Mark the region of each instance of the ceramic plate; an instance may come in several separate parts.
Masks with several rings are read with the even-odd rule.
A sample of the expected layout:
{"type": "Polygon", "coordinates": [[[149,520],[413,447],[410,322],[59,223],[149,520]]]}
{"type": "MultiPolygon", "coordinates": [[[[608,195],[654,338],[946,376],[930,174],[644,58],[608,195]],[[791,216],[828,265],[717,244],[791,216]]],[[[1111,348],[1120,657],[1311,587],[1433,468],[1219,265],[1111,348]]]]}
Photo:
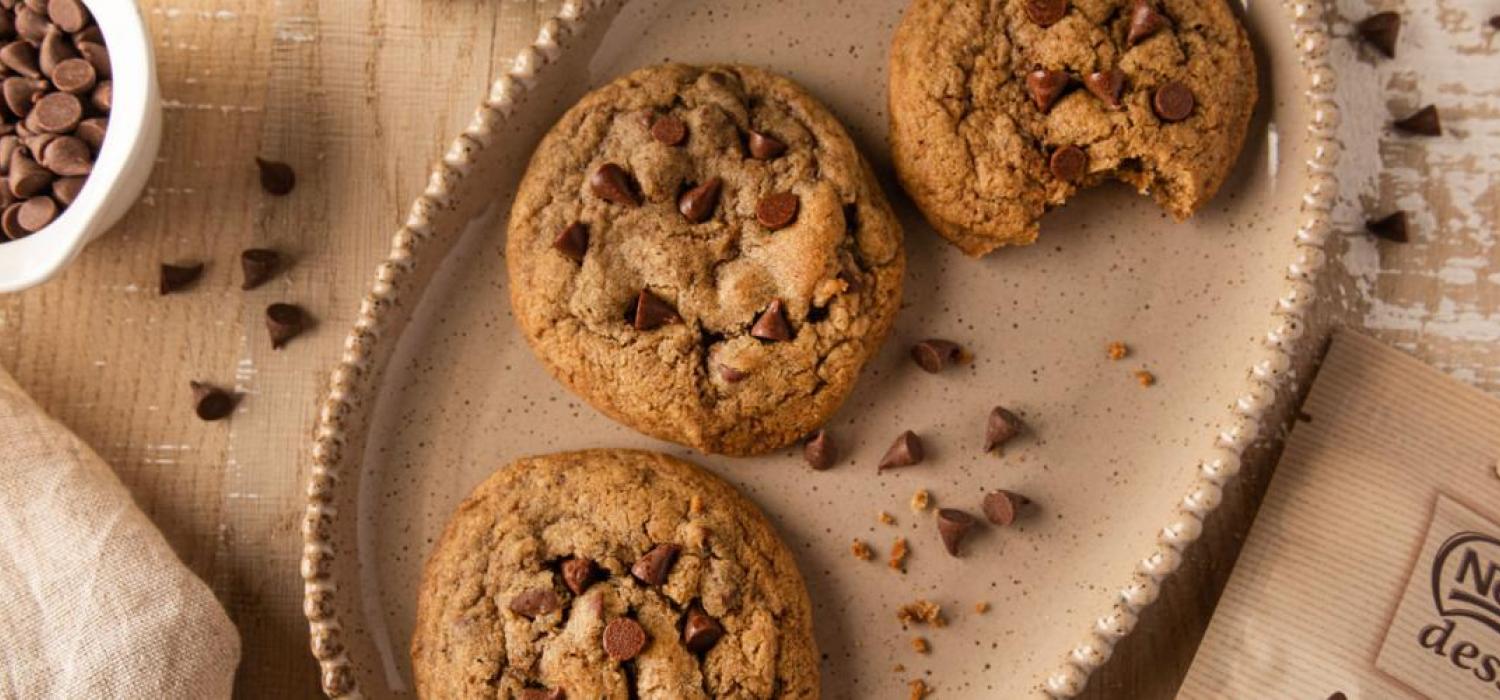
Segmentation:
{"type": "Polygon", "coordinates": [[[966,259],[925,226],[893,184],[885,141],[886,48],[907,0],[779,1],[610,0],[568,3],[500,82],[438,167],[380,270],[336,372],[316,437],[303,566],[313,645],[329,695],[412,695],[408,650],[421,565],[451,510],[489,473],[520,455],[588,447],[646,447],[684,456],[729,479],[766,510],[798,558],[813,597],[826,698],[898,697],[911,677],[923,677],[945,697],[1072,696],[1152,600],[1239,466],[1241,452],[1280,414],[1309,324],[1316,326],[1316,285],[1328,209],[1334,197],[1331,86],[1318,4],[1261,0],[1247,5],[1245,18],[1261,61],[1263,99],[1236,173],[1210,206],[1190,223],[1174,224],[1148,200],[1120,186],[1091,191],[1045,219],[1039,245],[966,259]],[[506,290],[504,225],[521,171],[542,134],[584,92],[632,69],[669,59],[690,62],[746,62],[791,75],[833,108],[880,171],[906,225],[910,261],[905,300],[895,331],[831,426],[847,456],[835,470],[812,474],[794,450],[754,459],[707,457],[643,437],[603,417],[548,377],[514,326],[506,290]],[[1022,492],[1037,501],[1035,512],[1012,528],[985,530],[958,560],[943,552],[930,514],[914,514],[908,504],[916,489],[929,489],[936,504],[976,510],[981,493],[997,487],[1022,492]],[[961,340],[977,357],[971,366],[938,377],[919,371],[906,356],[912,342],[934,336],[961,340]],[[927,631],[934,653],[917,656],[894,614],[898,605],[929,598],[948,610],[949,627],[927,631]],[[1024,414],[1033,430],[999,456],[981,453],[986,414],[999,403],[1024,414]],[[877,475],[875,465],[894,437],[905,428],[922,434],[931,455],[919,466],[877,475]],[[898,535],[913,545],[904,576],[882,562],[898,535]],[[867,540],[881,557],[867,564],[849,555],[852,538],[867,540]],[[1134,349],[1125,361],[1109,361],[1105,347],[1118,339],[1134,349]],[[1155,374],[1153,387],[1136,382],[1136,369],[1155,374]],[[880,510],[896,516],[894,527],[876,522],[880,510]]]}

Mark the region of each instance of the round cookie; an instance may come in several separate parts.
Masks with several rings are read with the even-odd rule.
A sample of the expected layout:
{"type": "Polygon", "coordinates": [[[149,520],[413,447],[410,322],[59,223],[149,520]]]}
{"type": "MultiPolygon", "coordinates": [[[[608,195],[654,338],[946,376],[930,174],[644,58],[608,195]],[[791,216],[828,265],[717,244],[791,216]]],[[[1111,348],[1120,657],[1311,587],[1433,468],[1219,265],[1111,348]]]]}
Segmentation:
{"type": "Polygon", "coordinates": [[[418,695],[427,698],[494,698],[549,699],[759,698],[818,699],[819,667],[807,590],[791,556],[762,513],[728,484],[692,464],[658,453],[624,450],[594,450],[521,459],[487,479],[455,512],[425,566],[411,651],[418,695]]]}
{"type": "Polygon", "coordinates": [[[1257,68],[1245,31],[1225,0],[912,0],[892,45],[889,91],[893,157],[902,184],[937,231],[969,255],[983,255],[1000,246],[1033,243],[1043,213],[1066,202],[1075,192],[1114,177],[1152,195],[1160,206],[1179,220],[1187,219],[1216,193],[1237,160],[1257,98],[1257,68]]]}
{"type": "Polygon", "coordinates": [[[899,304],[905,262],[901,229],[875,178],[842,126],[811,96],[787,79],[745,66],[698,67],[669,64],[636,71],[586,96],[546,135],[531,160],[510,219],[507,248],[511,298],[519,326],[552,374],[603,412],[640,431],[708,452],[741,455],[766,453],[792,443],[819,428],[849,395],[860,370],[886,337],[899,304]]]}

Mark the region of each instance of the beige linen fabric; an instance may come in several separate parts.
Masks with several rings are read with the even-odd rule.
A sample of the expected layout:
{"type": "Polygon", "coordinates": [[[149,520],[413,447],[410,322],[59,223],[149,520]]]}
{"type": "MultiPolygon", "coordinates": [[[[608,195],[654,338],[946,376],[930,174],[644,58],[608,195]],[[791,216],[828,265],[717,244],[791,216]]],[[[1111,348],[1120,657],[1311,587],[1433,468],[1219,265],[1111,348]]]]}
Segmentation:
{"type": "Polygon", "coordinates": [[[0,368],[0,698],[48,699],[53,698],[228,698],[241,650],[237,631],[207,586],[185,567],[109,467],[73,434],[52,420],[0,368]]]}

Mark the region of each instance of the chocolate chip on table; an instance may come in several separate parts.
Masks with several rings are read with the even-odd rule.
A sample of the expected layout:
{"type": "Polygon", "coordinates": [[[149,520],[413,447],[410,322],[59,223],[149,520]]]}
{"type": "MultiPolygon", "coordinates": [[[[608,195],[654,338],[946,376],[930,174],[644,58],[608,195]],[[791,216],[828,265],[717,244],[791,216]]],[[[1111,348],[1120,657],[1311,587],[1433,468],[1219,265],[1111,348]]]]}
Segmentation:
{"type": "Polygon", "coordinates": [[[59,208],[57,204],[50,196],[40,195],[23,200],[17,214],[17,223],[26,231],[32,233],[39,231],[54,220],[58,214],[59,208]]]}
{"type": "Polygon", "coordinates": [[[70,58],[59,63],[51,73],[52,81],[58,90],[77,95],[90,93],[97,83],[97,73],[93,66],[87,61],[81,58],[70,58]]]}
{"type": "Polygon", "coordinates": [[[161,264],[160,269],[160,280],[159,291],[162,296],[180,291],[190,286],[201,277],[205,266],[201,263],[182,265],[161,264]]]}
{"type": "Polygon", "coordinates": [[[669,115],[664,115],[657,118],[651,125],[650,132],[655,140],[667,146],[679,146],[687,140],[688,132],[686,124],[679,118],[669,115]]]}
{"type": "Polygon", "coordinates": [[[1158,117],[1167,122],[1180,122],[1190,117],[1196,106],[1196,98],[1191,89],[1181,82],[1173,81],[1163,85],[1156,90],[1152,102],[1154,110],[1158,117]]]}
{"type": "Polygon", "coordinates": [[[589,178],[590,189],[598,197],[612,203],[636,208],[643,203],[637,193],[633,179],[621,166],[613,163],[605,163],[597,168],[589,178]]]}
{"type": "Polygon", "coordinates": [[[1052,175],[1059,180],[1069,183],[1075,183],[1082,179],[1087,170],[1088,156],[1082,149],[1074,145],[1068,145],[1055,150],[1049,161],[1049,169],[1052,175]]]}
{"type": "Polygon", "coordinates": [[[36,50],[32,45],[22,40],[11,42],[0,48],[0,64],[11,71],[27,78],[37,79],[42,77],[36,50]]]}
{"type": "Polygon", "coordinates": [[[750,333],[754,338],[775,342],[782,342],[791,340],[793,336],[791,327],[786,317],[784,306],[780,300],[775,300],[770,303],[753,324],[750,333]]]}
{"type": "Polygon", "coordinates": [[[1070,85],[1071,81],[1069,74],[1063,71],[1038,68],[1027,74],[1025,82],[1028,93],[1039,110],[1044,113],[1048,113],[1070,85]]]}
{"type": "Polygon", "coordinates": [[[617,618],[606,625],[602,637],[602,645],[607,655],[614,661],[621,662],[632,660],[642,652],[647,644],[647,636],[643,627],[637,621],[627,618],[617,618]]]}
{"type": "Polygon", "coordinates": [[[1405,118],[1395,121],[1394,125],[1397,129],[1411,134],[1429,136],[1442,136],[1441,120],[1437,108],[1433,105],[1428,105],[1405,118]]]}
{"type": "Polygon", "coordinates": [[[1152,0],[1136,0],[1131,11],[1130,22],[1127,38],[1127,46],[1132,47],[1155,34],[1168,25],[1168,19],[1154,7],[1152,0]]]}
{"type": "Polygon", "coordinates": [[[1402,21],[1399,13],[1387,11],[1375,14],[1368,17],[1358,23],[1357,29],[1361,38],[1389,58],[1394,58],[1396,54],[1397,44],[1402,21]]]}
{"type": "Polygon", "coordinates": [[[267,307],[266,314],[266,325],[272,344],[273,349],[280,349],[304,331],[307,325],[307,318],[305,313],[299,306],[283,303],[276,303],[267,307]]]}
{"type": "Polygon", "coordinates": [[[1024,427],[1023,421],[1015,414],[1003,407],[997,406],[989,414],[986,427],[985,452],[991,452],[1000,447],[1018,435],[1024,427]]]}
{"type": "Polygon", "coordinates": [[[878,466],[879,472],[888,469],[910,466],[920,463],[925,457],[923,445],[919,437],[913,432],[908,430],[902,433],[894,442],[883,457],[878,466]]]}
{"type": "Polygon", "coordinates": [[[938,530],[946,550],[953,556],[959,556],[960,547],[963,541],[973,529],[977,523],[974,517],[963,511],[949,508],[939,509],[936,517],[938,530]]]}
{"type": "Polygon", "coordinates": [[[819,429],[808,439],[804,445],[803,453],[804,459],[811,468],[821,471],[830,469],[836,464],[838,457],[837,447],[830,433],[825,429],[819,429]]]}
{"type": "Polygon", "coordinates": [[[794,193],[786,192],[780,192],[768,195],[759,201],[756,208],[756,217],[758,222],[766,228],[775,231],[791,225],[796,219],[800,208],[800,200],[794,193]]]}
{"type": "Polygon", "coordinates": [[[550,588],[534,588],[523,592],[513,597],[508,605],[508,609],[515,614],[531,619],[562,609],[562,601],[555,591],[550,588]]]}
{"type": "Polygon", "coordinates": [[[578,263],[582,263],[586,255],[589,243],[589,232],[587,226],[580,222],[574,222],[560,230],[553,242],[553,247],[566,257],[578,263]]]}
{"type": "Polygon", "coordinates": [[[1405,243],[1409,241],[1408,226],[1408,217],[1406,212],[1399,210],[1387,216],[1376,220],[1371,220],[1366,223],[1366,229],[1372,234],[1382,239],[1397,243],[1405,243]]]}
{"type": "Polygon", "coordinates": [[[714,177],[702,184],[685,191],[678,199],[678,208],[681,214],[691,223],[703,223],[712,217],[719,201],[723,183],[722,178],[714,177]]]}
{"type": "Polygon", "coordinates": [[[672,307],[648,290],[643,289],[638,295],[635,303],[630,311],[628,317],[635,329],[641,331],[650,331],[669,324],[680,322],[681,318],[672,307]]]}
{"type": "Polygon", "coordinates": [[[52,184],[52,194],[54,199],[64,207],[69,206],[77,199],[86,182],[87,178],[83,177],[69,177],[56,179],[52,184]]]}
{"type": "Polygon", "coordinates": [[[917,365],[927,372],[936,374],[949,367],[964,363],[967,355],[961,345],[951,341],[940,339],[928,339],[915,344],[910,351],[911,358],[917,365]]]}
{"type": "Polygon", "coordinates": [[[570,557],[562,562],[561,569],[562,576],[565,586],[575,595],[581,595],[595,579],[598,571],[594,562],[590,559],[583,557],[570,557]]]}
{"type": "Polygon", "coordinates": [[[275,273],[280,263],[280,256],[276,251],[265,249],[249,249],[241,252],[241,266],[243,275],[242,290],[247,291],[254,290],[270,280],[275,273]]]}
{"type": "Polygon", "coordinates": [[[265,192],[274,196],[284,196],[291,193],[296,187],[296,173],[291,166],[285,163],[256,157],[255,162],[258,168],[261,187],[265,192]]]}
{"type": "Polygon", "coordinates": [[[1016,520],[1019,510],[1032,502],[1027,497],[1005,490],[999,490],[988,494],[983,498],[982,509],[988,521],[999,526],[1009,526],[1016,520]]]}
{"type": "Polygon", "coordinates": [[[1109,69],[1092,73],[1084,77],[1084,84],[1087,90],[1113,109],[1122,106],[1121,97],[1123,92],[1126,76],[1122,70],[1116,69],[1109,69]]]}
{"type": "Polygon", "coordinates": [[[784,153],[787,149],[786,144],[772,136],[759,131],[750,131],[748,139],[749,150],[753,159],[765,161],[774,159],[784,153]]]}
{"type": "Polygon", "coordinates": [[[75,33],[82,31],[90,21],[90,14],[80,0],[49,0],[46,6],[50,21],[66,32],[75,33]]]}
{"type": "Polygon", "coordinates": [[[202,382],[192,381],[190,387],[193,393],[195,404],[195,413],[202,421],[209,422],[218,421],[228,417],[233,413],[237,400],[235,396],[224,390],[202,382]]]}
{"type": "Polygon", "coordinates": [[[682,630],[683,643],[689,652],[700,655],[705,654],[715,646],[725,634],[725,629],[719,621],[710,616],[700,608],[695,606],[688,611],[682,630]]]}
{"type": "Polygon", "coordinates": [[[93,164],[91,149],[83,140],[73,136],[60,136],[47,143],[42,151],[41,165],[60,177],[76,177],[85,176],[91,173],[93,164]]]}
{"type": "Polygon", "coordinates": [[[665,582],[682,549],[677,545],[664,543],[657,545],[643,555],[631,566],[631,574],[640,581],[649,585],[661,585],[665,582]]]}
{"type": "Polygon", "coordinates": [[[1029,19],[1038,25],[1046,27],[1056,23],[1062,19],[1067,13],[1069,6],[1068,0],[1025,0],[1024,9],[1029,19]]]}
{"type": "Polygon", "coordinates": [[[30,131],[40,133],[64,134],[74,130],[83,118],[83,106],[77,96],[62,92],[50,92],[37,101],[23,123],[30,131]]]}

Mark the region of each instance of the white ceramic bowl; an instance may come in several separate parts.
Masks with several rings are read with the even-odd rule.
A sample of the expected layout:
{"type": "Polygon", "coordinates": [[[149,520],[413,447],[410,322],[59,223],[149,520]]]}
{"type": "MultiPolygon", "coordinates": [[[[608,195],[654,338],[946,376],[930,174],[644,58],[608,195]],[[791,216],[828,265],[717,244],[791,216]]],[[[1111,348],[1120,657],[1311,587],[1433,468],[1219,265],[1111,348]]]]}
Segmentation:
{"type": "Polygon", "coordinates": [[[52,224],[21,240],[0,244],[0,293],[26,289],[48,280],[73,260],[89,242],[101,236],[119,220],[143,191],[157,155],[161,137],[162,117],[151,41],[137,4],[128,0],[83,0],[104,34],[112,62],[114,91],[108,131],[93,170],[77,199],[52,224]]]}

